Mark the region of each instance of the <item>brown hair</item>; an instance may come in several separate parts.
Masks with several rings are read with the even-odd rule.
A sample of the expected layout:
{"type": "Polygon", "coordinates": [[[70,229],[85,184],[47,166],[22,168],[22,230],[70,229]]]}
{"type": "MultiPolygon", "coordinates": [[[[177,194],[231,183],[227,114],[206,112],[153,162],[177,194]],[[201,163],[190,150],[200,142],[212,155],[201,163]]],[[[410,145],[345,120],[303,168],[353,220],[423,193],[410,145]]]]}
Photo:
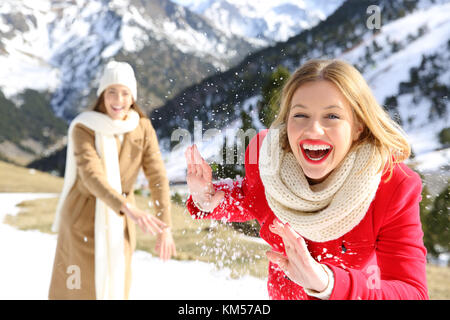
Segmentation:
{"type": "MultiPolygon", "coordinates": [[[[94,111],[100,112],[105,114],[107,113],[106,108],[104,102],[104,90],[99,97],[97,99],[91,110],[94,111]]],[[[143,110],[139,107],[137,103],[133,100],[133,102],[130,108],[134,110],[139,114],[140,118],[147,118],[147,117],[143,110]]]]}
{"type": "MultiPolygon", "coordinates": [[[[368,142],[376,147],[372,157],[371,161],[378,161],[379,165],[378,173],[383,169],[385,164],[388,163],[387,170],[390,174],[386,182],[391,178],[394,165],[403,161],[411,155],[411,148],[407,140],[406,135],[401,126],[391,119],[388,113],[379,105],[365,80],[358,70],[348,63],[340,60],[326,60],[314,59],[308,61],[295,71],[284,85],[281,96],[280,109],[276,118],[270,128],[276,128],[287,124],[292,98],[296,90],[303,84],[308,82],[324,80],[332,82],[339,89],[349,102],[355,119],[365,126],[358,140],[353,143],[349,151],[350,152],[363,143],[368,142]]],[[[287,135],[281,138],[282,147],[287,151],[291,151],[287,135]]]]}

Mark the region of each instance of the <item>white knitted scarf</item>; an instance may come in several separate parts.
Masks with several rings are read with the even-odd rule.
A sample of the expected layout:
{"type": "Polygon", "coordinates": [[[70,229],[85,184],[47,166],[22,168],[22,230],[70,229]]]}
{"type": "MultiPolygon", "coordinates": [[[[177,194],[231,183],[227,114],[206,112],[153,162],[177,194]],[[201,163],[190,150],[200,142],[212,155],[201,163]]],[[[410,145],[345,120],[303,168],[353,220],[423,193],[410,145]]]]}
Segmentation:
{"type": "Polygon", "coordinates": [[[376,173],[379,166],[375,163],[368,163],[374,147],[372,144],[366,143],[349,152],[338,167],[334,169],[324,181],[315,185],[309,185],[301,167],[292,152],[286,152],[281,148],[280,138],[285,132],[285,126],[278,129],[270,129],[267,134],[261,146],[259,164],[260,174],[265,190],[266,199],[275,216],[284,223],[288,223],[302,236],[314,242],[323,242],[336,239],[347,233],[359,223],[365,215],[376,193],[381,177],[381,173],[376,173]],[[367,163],[368,167],[363,171],[367,163]]]}
{"type": "MultiPolygon", "coordinates": [[[[80,114],[71,122],[68,132],[67,154],[63,189],[58,204],[52,229],[54,232],[58,232],[61,212],[64,202],[76,179],[77,169],[74,153],[72,132],[75,125],[80,123],[95,131],[95,144],[97,153],[101,159],[108,183],[118,192],[122,194],[117,144],[114,135],[132,131],[139,125],[139,116],[134,110],[130,110],[126,120],[113,120],[108,115],[94,111],[87,111],[80,114]]],[[[100,300],[109,299],[124,299],[125,273],[124,234],[124,219],[120,217],[100,199],[96,197],[95,222],[95,278],[96,298],[100,300]]]]}

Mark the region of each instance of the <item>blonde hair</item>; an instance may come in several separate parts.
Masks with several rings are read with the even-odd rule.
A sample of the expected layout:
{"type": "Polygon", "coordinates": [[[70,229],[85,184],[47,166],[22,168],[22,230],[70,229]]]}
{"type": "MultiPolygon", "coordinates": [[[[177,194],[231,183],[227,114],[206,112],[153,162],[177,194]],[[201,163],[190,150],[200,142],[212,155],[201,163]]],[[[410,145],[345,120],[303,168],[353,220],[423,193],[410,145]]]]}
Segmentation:
{"type": "MultiPolygon", "coordinates": [[[[349,151],[353,151],[360,145],[367,142],[375,146],[371,161],[377,161],[380,165],[377,173],[381,172],[387,162],[386,170],[382,174],[389,171],[390,175],[386,181],[391,179],[394,166],[409,158],[412,151],[402,127],[391,119],[389,115],[377,102],[371,90],[360,72],[347,62],[340,60],[324,60],[314,59],[308,61],[293,73],[284,86],[281,94],[280,109],[278,114],[270,128],[277,128],[287,124],[292,98],[295,92],[302,84],[313,81],[326,80],[333,83],[349,101],[355,120],[363,124],[364,128],[358,140],[353,143],[349,151]]],[[[288,140],[287,134],[283,134],[281,142],[284,150],[291,152],[288,140]]]]}

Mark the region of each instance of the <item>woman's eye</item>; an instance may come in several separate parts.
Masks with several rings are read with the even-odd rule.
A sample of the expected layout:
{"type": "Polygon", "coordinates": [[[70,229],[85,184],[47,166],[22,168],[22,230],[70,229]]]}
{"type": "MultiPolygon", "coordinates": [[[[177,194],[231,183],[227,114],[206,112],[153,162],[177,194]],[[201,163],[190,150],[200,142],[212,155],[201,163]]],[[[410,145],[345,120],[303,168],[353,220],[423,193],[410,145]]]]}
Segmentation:
{"type": "MultiPolygon", "coordinates": [[[[337,115],[333,114],[330,114],[326,116],[326,118],[331,119],[339,119],[341,118],[337,115]]],[[[306,118],[309,116],[302,114],[296,114],[295,113],[294,118],[306,118]]]]}

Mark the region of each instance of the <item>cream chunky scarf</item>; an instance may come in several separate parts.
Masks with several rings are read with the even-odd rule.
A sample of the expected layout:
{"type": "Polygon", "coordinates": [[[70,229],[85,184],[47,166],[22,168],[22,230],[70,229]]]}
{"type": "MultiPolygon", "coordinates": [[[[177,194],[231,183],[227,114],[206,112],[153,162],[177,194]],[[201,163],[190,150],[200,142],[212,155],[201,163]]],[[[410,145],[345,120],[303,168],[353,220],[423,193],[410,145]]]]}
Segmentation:
{"type": "Polygon", "coordinates": [[[365,215],[376,193],[381,177],[381,173],[376,173],[379,166],[375,163],[368,163],[374,147],[372,144],[366,143],[346,155],[341,165],[333,170],[326,180],[318,184],[310,186],[299,163],[291,152],[286,152],[282,149],[279,137],[285,133],[285,126],[278,129],[270,129],[261,146],[259,166],[261,179],[265,188],[266,199],[275,216],[284,223],[288,223],[302,236],[314,242],[323,242],[336,239],[348,232],[358,224],[365,215]],[[368,167],[363,171],[367,163],[368,167]]]}
{"type": "MultiPolygon", "coordinates": [[[[65,200],[75,181],[77,172],[76,163],[74,154],[72,133],[75,125],[80,123],[95,131],[95,144],[97,152],[102,162],[108,182],[117,192],[122,193],[117,145],[114,135],[132,131],[139,125],[139,116],[134,110],[130,110],[126,120],[112,120],[109,116],[99,112],[87,111],[80,114],[72,121],[69,127],[68,136],[66,164],[63,189],[59,201],[52,230],[58,232],[61,212],[65,200]]],[[[95,224],[95,286],[97,299],[124,299],[125,271],[124,240],[124,219],[120,217],[100,199],[96,197],[95,224]]]]}

